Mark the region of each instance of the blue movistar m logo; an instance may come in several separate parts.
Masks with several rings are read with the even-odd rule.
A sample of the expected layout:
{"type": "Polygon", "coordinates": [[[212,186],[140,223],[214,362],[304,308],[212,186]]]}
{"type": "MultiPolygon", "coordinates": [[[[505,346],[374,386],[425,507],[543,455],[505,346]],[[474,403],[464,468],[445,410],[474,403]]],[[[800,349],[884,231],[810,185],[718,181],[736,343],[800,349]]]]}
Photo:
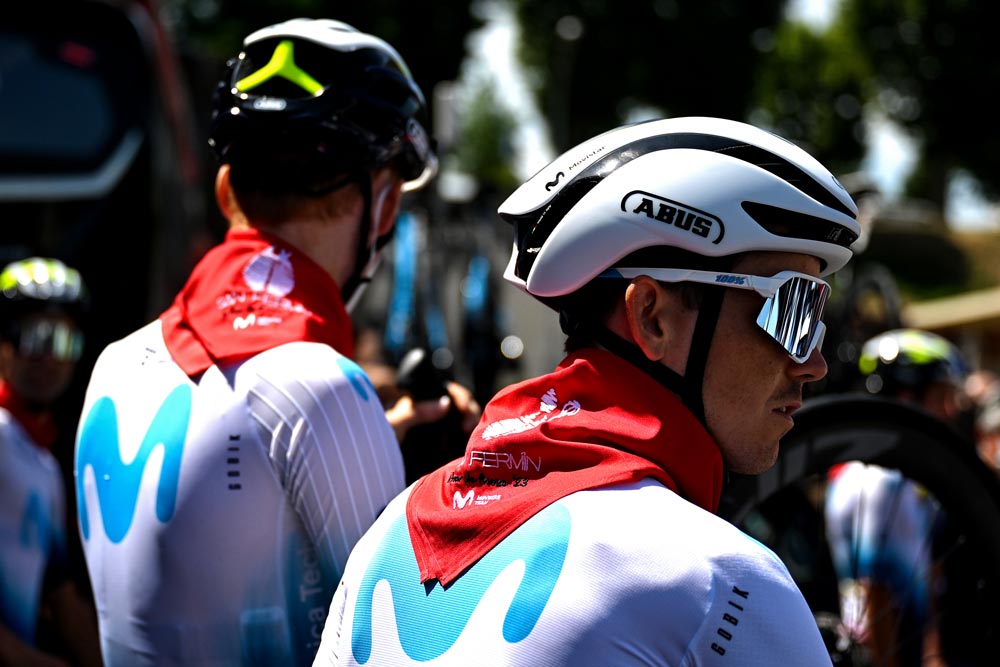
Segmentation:
{"type": "Polygon", "coordinates": [[[155,415],[132,462],[127,464],[122,461],[119,443],[118,420],[114,402],[107,396],[96,401],[83,423],[78,440],[75,467],[77,504],[81,529],[84,539],[89,539],[90,531],[83,486],[85,470],[88,466],[92,468],[96,481],[99,508],[107,536],[114,543],[120,543],[129,531],[134,515],[141,479],[150,455],[160,445],[163,449],[163,460],[156,497],[156,516],[163,523],[172,517],[175,508],[182,452],[191,412],[191,387],[182,384],[170,393],[155,415]]]}
{"type": "Polygon", "coordinates": [[[409,658],[422,662],[438,658],[455,644],[486,592],[501,573],[514,562],[522,561],[525,569],[518,588],[504,617],[502,635],[507,642],[514,643],[522,640],[530,634],[545,607],[561,573],[568,547],[570,531],[570,514],[566,508],[557,503],[546,508],[530,519],[496,546],[446,589],[437,584],[429,591],[419,583],[420,574],[410,540],[405,517],[399,517],[389,530],[360,584],[354,615],[352,634],[352,649],[356,662],[364,665],[371,657],[375,638],[372,625],[375,588],[380,581],[387,581],[390,590],[400,644],[409,658]]]}
{"type": "Polygon", "coordinates": [[[338,356],[336,362],[342,372],[349,381],[357,395],[363,400],[367,402],[370,396],[374,397],[376,393],[370,379],[362,368],[356,363],[346,357],[338,356]]]}

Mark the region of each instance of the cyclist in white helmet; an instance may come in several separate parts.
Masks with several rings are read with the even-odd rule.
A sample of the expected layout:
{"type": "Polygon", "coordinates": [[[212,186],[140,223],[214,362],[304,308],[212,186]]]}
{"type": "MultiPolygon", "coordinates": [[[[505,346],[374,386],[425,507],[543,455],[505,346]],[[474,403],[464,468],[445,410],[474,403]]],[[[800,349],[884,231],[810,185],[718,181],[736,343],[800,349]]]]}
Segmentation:
{"type": "Polygon", "coordinates": [[[506,280],[558,311],[570,353],[552,373],[505,388],[489,402],[462,458],[424,477],[393,501],[354,549],[331,609],[315,665],[383,665],[700,666],[828,665],[832,663],[810,610],[784,565],[773,553],[715,514],[727,471],[756,474],[771,466],[802,402],[803,386],[824,376],[822,311],[830,287],[821,278],[846,265],[859,230],[854,203],[829,171],[797,146],[750,124],[693,116],[628,125],[592,138],[554,160],[507,198],[498,211],[516,230],[506,280]]]}
{"type": "Polygon", "coordinates": [[[89,298],[79,271],[54,258],[32,257],[9,263],[0,273],[0,665],[61,665],[69,658],[75,665],[96,667],[101,664],[93,606],[78,586],[68,533],[66,489],[57,449],[60,442],[56,406],[70,385],[82,352],[84,319],[89,298]]]}
{"type": "MultiPolygon", "coordinates": [[[[437,161],[427,130],[425,99],[398,52],[384,41],[338,21],[295,19],[250,33],[216,89],[209,141],[220,163],[215,184],[217,203],[230,224],[224,241],[204,255],[170,308],[157,319],[102,351],[91,377],[78,429],[75,465],[80,531],[98,610],[103,656],[107,667],[311,664],[330,599],[352,546],[393,496],[404,488],[403,462],[393,427],[443,415],[449,405],[436,401],[395,410],[391,425],[367,376],[352,359],[353,335],[349,311],[377,266],[382,248],[390,238],[404,192],[422,187],[435,172],[437,161]]],[[[454,384],[455,401],[469,410],[471,393],[454,384]]]]}

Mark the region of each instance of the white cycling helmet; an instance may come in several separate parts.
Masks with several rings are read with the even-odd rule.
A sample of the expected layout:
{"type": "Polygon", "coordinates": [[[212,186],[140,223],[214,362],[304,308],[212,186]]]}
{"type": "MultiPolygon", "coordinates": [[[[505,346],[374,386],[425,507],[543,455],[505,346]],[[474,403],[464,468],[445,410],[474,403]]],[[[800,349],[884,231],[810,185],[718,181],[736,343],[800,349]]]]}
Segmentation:
{"type": "Polygon", "coordinates": [[[821,276],[842,268],[852,256],[851,245],[860,235],[856,204],[833,175],[807,152],[774,134],[745,123],[710,117],[681,117],[627,125],[596,136],[559,156],[516,190],[497,210],[500,216],[515,226],[515,244],[504,278],[542,301],[574,292],[636,250],[662,246],[710,257],[722,257],[749,251],[781,251],[814,255],[822,262],[821,276]]]}
{"type": "Polygon", "coordinates": [[[805,151],[780,137],[748,124],[718,118],[688,117],[650,121],[624,126],[596,136],[561,155],[527,181],[497,209],[500,216],[515,226],[515,243],[503,278],[560,312],[560,323],[567,334],[584,331],[606,348],[633,363],[679,395],[695,416],[704,422],[703,377],[723,297],[721,291],[705,292],[701,300],[684,376],[646,358],[636,345],[612,333],[595,315],[589,296],[570,303],[580,290],[596,278],[630,278],[644,273],[663,280],[700,282],[754,289],[767,296],[757,323],[798,363],[804,363],[823,340],[822,310],[829,287],[821,281],[787,271],[770,278],[726,273],[734,255],[754,251],[779,251],[812,255],[821,261],[821,276],[842,268],[852,256],[851,245],[860,235],[856,204],[833,175],[805,151]]]}

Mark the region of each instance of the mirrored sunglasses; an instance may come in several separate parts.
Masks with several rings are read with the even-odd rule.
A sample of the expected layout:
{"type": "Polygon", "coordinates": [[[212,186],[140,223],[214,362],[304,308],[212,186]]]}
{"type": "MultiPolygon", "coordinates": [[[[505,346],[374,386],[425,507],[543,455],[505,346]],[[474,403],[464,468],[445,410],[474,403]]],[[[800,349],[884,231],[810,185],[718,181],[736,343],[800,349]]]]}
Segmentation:
{"type": "Polygon", "coordinates": [[[618,268],[605,271],[600,277],[629,279],[644,275],[661,282],[693,282],[754,291],[764,297],[765,301],[756,319],[757,325],[782,347],[795,362],[803,364],[822,343],[826,329],[821,319],[830,291],[830,285],[819,278],[792,271],[783,271],[769,277],[746,274],[679,269],[651,268],[618,268]]]}
{"type": "Polygon", "coordinates": [[[83,348],[83,335],[81,331],[69,323],[47,319],[36,319],[22,322],[16,327],[14,341],[20,355],[31,358],[47,356],[58,361],[77,361],[81,356],[83,348]]]}

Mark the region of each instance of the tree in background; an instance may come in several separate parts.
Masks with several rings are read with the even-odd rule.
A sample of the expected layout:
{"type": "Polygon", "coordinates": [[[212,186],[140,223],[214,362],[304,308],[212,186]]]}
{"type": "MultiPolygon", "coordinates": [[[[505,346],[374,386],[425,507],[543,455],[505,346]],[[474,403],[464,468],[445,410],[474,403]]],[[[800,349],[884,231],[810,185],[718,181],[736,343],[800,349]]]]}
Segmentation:
{"type": "Polygon", "coordinates": [[[593,0],[583,3],[566,0],[511,0],[522,33],[520,59],[527,66],[540,107],[550,124],[556,149],[561,151],[578,142],[651,110],[670,116],[715,115],[744,121],[748,115],[759,55],[769,46],[785,5],[784,0],[765,0],[745,3],[732,0],[707,0],[682,4],[676,0],[658,0],[642,3],[624,3],[611,0],[593,0]]]}
{"type": "Polygon", "coordinates": [[[458,119],[458,140],[454,148],[455,165],[459,171],[469,174],[476,178],[480,191],[485,194],[492,204],[499,205],[499,198],[505,197],[519,185],[519,180],[513,169],[515,159],[512,140],[515,130],[515,121],[510,111],[504,108],[498,95],[495,81],[487,79],[469,82],[458,119]]]}
{"type": "Polygon", "coordinates": [[[843,25],[834,25],[822,34],[799,22],[786,21],[777,27],[772,46],[758,61],[752,96],[751,120],[803,145],[822,162],[831,166],[835,173],[845,174],[857,170],[865,152],[867,139],[863,106],[865,99],[873,93],[868,89],[872,74],[868,61],[853,47],[853,38],[843,25]]]}
{"type": "Polygon", "coordinates": [[[1000,80],[1000,60],[992,55],[996,49],[991,28],[1000,18],[1000,5],[968,1],[938,2],[900,0],[840,0],[833,23],[821,33],[807,34],[805,27],[782,29],[776,50],[760,79],[771,82],[758,90],[757,100],[775,113],[776,123],[793,137],[817,147],[823,159],[827,150],[838,157],[851,157],[840,142],[847,136],[852,143],[860,140],[859,117],[852,111],[840,120],[851,129],[848,133],[823,123],[807,123],[817,108],[856,94],[862,108],[893,121],[915,140],[917,155],[916,166],[905,185],[905,194],[932,202],[943,211],[949,182],[959,170],[972,174],[984,196],[995,201],[1000,195],[1000,136],[989,130],[994,122],[991,98],[1000,80]],[[781,109],[781,99],[810,100],[803,105],[781,109]]]}

